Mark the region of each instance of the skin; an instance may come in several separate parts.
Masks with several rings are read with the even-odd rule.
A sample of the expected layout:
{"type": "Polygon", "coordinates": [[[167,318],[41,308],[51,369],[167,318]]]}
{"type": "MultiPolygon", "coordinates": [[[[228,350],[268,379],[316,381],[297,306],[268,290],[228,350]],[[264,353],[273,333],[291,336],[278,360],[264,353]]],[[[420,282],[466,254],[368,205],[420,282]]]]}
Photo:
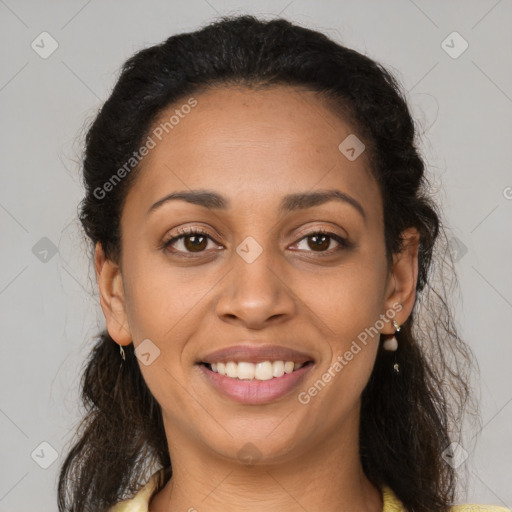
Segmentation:
{"type": "MultiPolygon", "coordinates": [[[[213,511],[382,511],[382,493],[365,478],[358,453],[358,432],[361,396],[377,356],[379,336],[375,336],[307,405],[298,402],[297,393],[308,389],[348,350],[358,335],[396,305],[402,305],[394,319],[401,325],[413,308],[417,275],[418,232],[411,228],[404,232],[404,248],[388,266],[385,253],[382,199],[376,182],[369,172],[366,153],[350,162],[337,147],[354,130],[312,91],[280,86],[265,90],[214,88],[195,96],[199,104],[145,157],[136,180],[127,197],[121,217],[122,255],[118,263],[106,259],[99,244],[96,249],[95,261],[102,306],[110,335],[121,346],[149,339],[162,351],[150,366],[139,364],[146,383],[162,408],[167,439],[174,472],[171,480],[150,502],[150,512],[164,512],[194,509],[213,511]],[[213,389],[195,363],[200,355],[244,341],[285,345],[310,354],[316,362],[299,388],[280,399],[262,406],[234,403],[213,389]],[[286,194],[335,188],[357,200],[365,211],[366,219],[349,203],[331,201],[303,210],[279,213],[278,206],[286,194]],[[220,210],[172,200],[148,214],[150,206],[173,191],[212,189],[230,201],[228,209],[220,210]],[[204,228],[212,238],[193,259],[183,257],[193,245],[182,240],[166,250],[161,245],[181,226],[204,228]],[[250,265],[235,250],[250,235],[264,250],[250,265]],[[321,228],[347,239],[353,244],[346,249],[331,238],[318,250],[310,238],[321,228]],[[253,465],[247,465],[237,454],[248,442],[255,446],[258,454],[253,465]]],[[[392,335],[395,329],[389,321],[382,327],[382,335],[392,335]]],[[[178,106],[174,105],[161,114],[167,120],[178,106]]]]}

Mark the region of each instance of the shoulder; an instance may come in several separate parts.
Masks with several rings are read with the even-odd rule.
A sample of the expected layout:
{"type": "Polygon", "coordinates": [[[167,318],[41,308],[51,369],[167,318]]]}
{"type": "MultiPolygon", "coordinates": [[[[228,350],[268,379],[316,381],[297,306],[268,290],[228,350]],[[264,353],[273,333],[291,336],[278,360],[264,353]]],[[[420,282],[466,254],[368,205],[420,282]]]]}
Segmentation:
{"type": "Polygon", "coordinates": [[[168,469],[163,468],[152,475],[147,482],[137,493],[133,498],[119,502],[110,508],[108,512],[148,512],[149,503],[154,493],[165,483],[166,476],[168,469]]]}
{"type": "Polygon", "coordinates": [[[451,512],[511,512],[512,509],[499,506],[486,505],[478,504],[462,504],[460,505],[456,505],[451,508],[451,512]]]}
{"type": "MultiPolygon", "coordinates": [[[[383,512],[407,512],[403,505],[390,488],[386,486],[382,486],[383,506],[383,512]]],[[[458,505],[451,506],[450,512],[512,512],[511,509],[498,506],[475,504],[462,504],[458,505]]]]}

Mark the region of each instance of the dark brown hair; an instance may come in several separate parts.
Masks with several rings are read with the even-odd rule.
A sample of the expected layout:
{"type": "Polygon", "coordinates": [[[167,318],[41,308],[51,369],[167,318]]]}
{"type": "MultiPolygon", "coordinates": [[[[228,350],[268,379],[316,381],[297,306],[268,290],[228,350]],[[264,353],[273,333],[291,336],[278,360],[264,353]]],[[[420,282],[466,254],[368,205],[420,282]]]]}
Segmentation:
{"type": "MultiPolygon", "coordinates": [[[[389,72],[372,59],[332,41],[324,35],[280,19],[264,21],[251,16],[225,17],[195,32],[172,36],[161,44],[141,50],[126,62],[114,89],[88,130],[83,165],[85,196],[81,204],[80,218],[86,234],[93,245],[100,242],[108,259],[120,261],[120,215],[128,189],[134,182],[138,168],[129,173],[105,194],[104,184],[126,163],[146,138],[152,125],[166,107],[212,86],[269,87],[283,85],[304,87],[329,100],[334,109],[346,113],[354,130],[367,145],[373,175],[380,186],[383,200],[386,248],[389,261],[402,247],[401,233],[410,226],[420,231],[419,270],[417,297],[413,312],[398,334],[399,348],[394,355],[380,349],[370,380],[363,393],[360,427],[360,455],[367,478],[376,486],[389,485],[410,512],[445,511],[454,498],[456,471],[440,456],[451,442],[450,433],[457,430],[470,396],[467,378],[462,368],[470,368],[471,352],[457,334],[446,299],[446,283],[436,278],[452,271],[439,213],[429,196],[424,163],[416,147],[416,130],[400,86],[389,72]],[[392,372],[395,354],[402,370],[397,376],[392,372]]],[[[85,414],[77,438],[61,469],[59,485],[59,511],[104,511],[121,499],[131,496],[155,468],[171,466],[160,408],[144,382],[131,344],[126,350],[126,361],[121,366],[118,345],[103,331],[90,356],[81,382],[85,414]]]]}

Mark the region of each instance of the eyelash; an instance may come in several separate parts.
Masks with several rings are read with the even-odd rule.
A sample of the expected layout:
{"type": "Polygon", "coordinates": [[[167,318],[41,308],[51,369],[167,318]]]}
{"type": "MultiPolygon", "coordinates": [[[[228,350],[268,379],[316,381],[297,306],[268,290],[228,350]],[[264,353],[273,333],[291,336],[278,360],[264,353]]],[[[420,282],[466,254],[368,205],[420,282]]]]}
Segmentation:
{"type": "MultiPolygon", "coordinates": [[[[195,236],[204,236],[220,246],[207,232],[199,228],[182,228],[178,230],[178,236],[175,236],[162,243],[162,250],[175,253],[176,254],[181,254],[183,257],[194,258],[200,257],[205,251],[201,251],[197,253],[178,251],[170,251],[169,247],[174,243],[185,238],[195,236]]],[[[348,240],[336,234],[323,229],[317,229],[302,236],[295,244],[297,244],[303,240],[314,235],[320,235],[327,236],[337,242],[340,246],[334,250],[324,251],[317,252],[317,256],[321,257],[325,256],[329,256],[340,251],[352,247],[348,240]]],[[[308,252],[316,252],[314,251],[305,251],[308,252]]]]}

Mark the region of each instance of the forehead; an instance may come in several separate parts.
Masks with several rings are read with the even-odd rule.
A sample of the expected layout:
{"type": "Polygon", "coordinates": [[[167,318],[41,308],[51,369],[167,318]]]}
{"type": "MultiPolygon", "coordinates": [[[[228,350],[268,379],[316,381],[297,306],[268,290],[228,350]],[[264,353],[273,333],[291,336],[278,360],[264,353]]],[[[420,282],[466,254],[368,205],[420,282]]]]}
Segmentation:
{"type": "Polygon", "coordinates": [[[341,142],[355,135],[353,128],[330,109],[328,103],[314,92],[294,87],[281,86],[258,90],[243,88],[223,87],[213,88],[199,94],[184,98],[161,112],[148,133],[153,146],[143,158],[137,178],[128,196],[138,196],[138,203],[153,202],[173,190],[200,189],[216,190],[229,197],[238,198],[245,204],[255,202],[273,207],[284,194],[331,188],[336,188],[355,197],[361,202],[367,202],[369,210],[380,207],[378,187],[369,170],[369,161],[365,152],[351,162],[339,148],[341,142]]]}

